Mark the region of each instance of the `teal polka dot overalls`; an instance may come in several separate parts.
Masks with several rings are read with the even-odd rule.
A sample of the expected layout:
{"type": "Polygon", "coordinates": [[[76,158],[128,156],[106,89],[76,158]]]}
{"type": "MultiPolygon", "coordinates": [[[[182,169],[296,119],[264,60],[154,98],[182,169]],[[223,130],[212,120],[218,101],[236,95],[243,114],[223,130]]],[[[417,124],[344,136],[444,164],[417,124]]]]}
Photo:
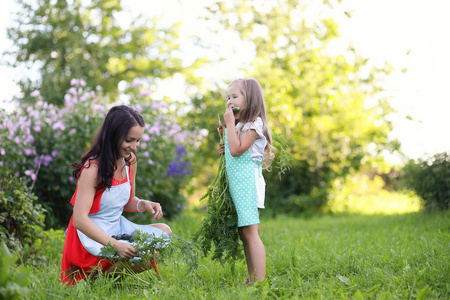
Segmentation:
{"type": "Polygon", "coordinates": [[[257,204],[257,197],[255,177],[255,166],[257,165],[253,160],[248,150],[244,153],[237,157],[233,157],[230,153],[227,141],[227,134],[225,128],[225,149],[226,171],[231,196],[238,215],[238,227],[248,226],[260,223],[259,218],[257,204]]]}

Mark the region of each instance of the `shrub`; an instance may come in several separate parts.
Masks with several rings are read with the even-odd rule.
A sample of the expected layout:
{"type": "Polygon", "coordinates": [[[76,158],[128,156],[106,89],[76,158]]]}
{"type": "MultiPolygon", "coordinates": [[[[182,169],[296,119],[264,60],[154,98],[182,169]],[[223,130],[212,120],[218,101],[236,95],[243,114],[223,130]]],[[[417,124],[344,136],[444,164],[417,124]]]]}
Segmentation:
{"type": "Polygon", "coordinates": [[[6,242],[7,247],[21,256],[24,261],[36,257],[38,250],[43,238],[44,214],[44,210],[40,205],[36,203],[36,197],[31,193],[29,188],[25,185],[22,179],[14,176],[4,169],[0,168],[0,236],[1,240],[6,242]]]}
{"type": "Polygon", "coordinates": [[[425,209],[432,210],[434,209],[443,210],[449,209],[450,203],[450,153],[439,153],[431,157],[422,158],[417,161],[411,160],[404,166],[400,175],[401,185],[407,188],[414,190],[416,194],[424,200],[425,204],[425,209]]]}
{"type": "Polygon", "coordinates": [[[17,255],[11,255],[3,241],[0,245],[0,299],[25,299],[29,292],[29,290],[27,287],[30,281],[29,271],[22,266],[16,267],[17,255]]]}
{"type": "Polygon", "coordinates": [[[318,176],[312,170],[306,161],[295,161],[290,169],[286,171],[284,175],[279,180],[279,176],[276,171],[269,172],[265,172],[266,186],[266,208],[274,215],[280,213],[294,215],[303,215],[308,216],[320,212],[327,203],[328,192],[327,187],[323,182],[318,180],[318,176]]]}

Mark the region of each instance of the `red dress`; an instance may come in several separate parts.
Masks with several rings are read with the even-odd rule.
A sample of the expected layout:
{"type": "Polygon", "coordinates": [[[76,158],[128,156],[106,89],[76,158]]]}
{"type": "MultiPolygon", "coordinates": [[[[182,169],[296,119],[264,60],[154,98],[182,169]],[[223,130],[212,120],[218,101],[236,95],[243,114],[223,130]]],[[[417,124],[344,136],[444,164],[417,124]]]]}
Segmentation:
{"type": "MultiPolygon", "coordinates": [[[[77,281],[86,279],[91,273],[104,272],[110,268],[114,262],[114,261],[99,257],[92,254],[86,250],[81,242],[76,229],[73,225],[73,216],[72,216],[67,228],[61,267],[61,282],[67,285],[76,285],[77,281]]],[[[105,189],[101,189],[96,192],[91,209],[89,214],[94,214],[99,212],[101,207],[100,203],[105,189]]],[[[132,171],[130,167],[128,177],[120,182],[114,179],[113,180],[113,186],[115,186],[126,183],[128,181],[131,186],[132,171]]],[[[78,188],[78,183],[76,189],[70,203],[74,206],[78,188]]],[[[84,168],[83,167],[80,172],[81,173],[84,168]]]]}

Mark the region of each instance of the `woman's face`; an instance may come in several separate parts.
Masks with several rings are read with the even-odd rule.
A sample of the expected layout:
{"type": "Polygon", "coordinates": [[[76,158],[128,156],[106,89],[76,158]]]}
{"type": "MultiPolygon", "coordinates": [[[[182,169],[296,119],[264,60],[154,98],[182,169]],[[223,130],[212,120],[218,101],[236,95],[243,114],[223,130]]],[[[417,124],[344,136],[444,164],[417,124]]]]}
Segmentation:
{"type": "Polygon", "coordinates": [[[141,139],[144,132],[144,127],[142,127],[138,125],[136,125],[131,128],[119,148],[119,152],[120,156],[124,158],[128,158],[134,150],[135,153],[137,151],[136,150],[139,145],[141,139]]]}

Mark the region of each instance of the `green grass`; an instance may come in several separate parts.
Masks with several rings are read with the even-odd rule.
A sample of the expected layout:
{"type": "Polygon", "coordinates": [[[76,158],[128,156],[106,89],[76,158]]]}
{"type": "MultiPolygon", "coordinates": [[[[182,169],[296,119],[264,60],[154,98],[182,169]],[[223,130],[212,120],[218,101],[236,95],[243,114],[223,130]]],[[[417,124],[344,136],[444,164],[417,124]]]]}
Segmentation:
{"type": "MultiPolygon", "coordinates": [[[[30,287],[30,299],[450,299],[450,272],[449,267],[450,255],[450,212],[432,214],[414,213],[399,215],[354,215],[324,216],[307,219],[280,217],[273,219],[262,219],[260,234],[267,251],[267,279],[262,283],[252,287],[245,286],[246,270],[244,261],[239,261],[233,274],[229,266],[224,266],[207,258],[201,259],[198,270],[191,272],[181,257],[159,263],[160,278],[153,270],[119,280],[102,277],[89,282],[82,282],[75,287],[62,286],[59,280],[60,262],[63,244],[61,232],[53,232],[50,246],[45,250],[48,261],[45,267],[31,268],[33,278],[30,287]]],[[[189,213],[169,223],[176,234],[188,238],[200,225],[199,215],[189,213]]]]}

